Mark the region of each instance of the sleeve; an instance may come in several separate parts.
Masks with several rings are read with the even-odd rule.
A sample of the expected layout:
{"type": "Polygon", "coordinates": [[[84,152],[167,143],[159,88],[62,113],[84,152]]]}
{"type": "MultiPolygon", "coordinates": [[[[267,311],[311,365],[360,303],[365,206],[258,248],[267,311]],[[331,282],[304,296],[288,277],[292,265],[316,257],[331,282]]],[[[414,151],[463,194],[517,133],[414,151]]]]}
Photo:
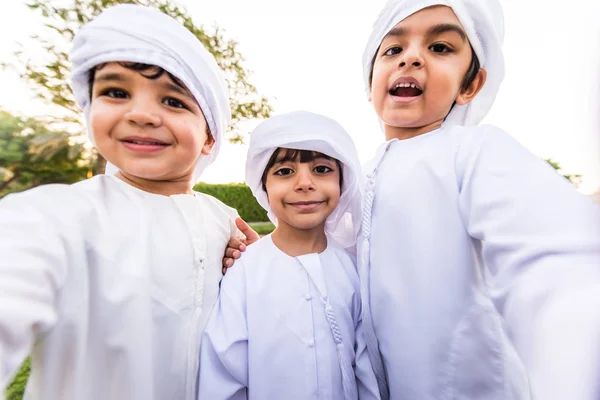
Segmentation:
{"type": "Polygon", "coordinates": [[[368,354],[362,326],[362,319],[359,319],[355,332],[355,371],[357,383],[358,395],[359,399],[373,399],[380,400],[380,394],[376,378],[368,354]]]}
{"type": "MultiPolygon", "coordinates": [[[[242,399],[247,399],[248,375],[248,337],[246,311],[245,268],[236,268],[229,271],[224,277],[222,282],[218,301],[213,311],[203,335],[200,353],[200,365],[198,393],[198,400],[229,399],[235,400],[242,399]]],[[[237,261],[243,264],[243,260],[237,261]]]]}
{"type": "Polygon", "coordinates": [[[235,221],[239,216],[239,215],[236,209],[229,207],[228,206],[228,211],[230,227],[230,239],[244,237],[243,233],[238,229],[236,224],[235,221]]]}
{"type": "Polygon", "coordinates": [[[0,201],[0,375],[2,390],[7,385],[21,363],[27,356],[37,335],[51,329],[57,318],[55,303],[56,295],[66,278],[69,255],[69,240],[62,225],[58,222],[62,218],[69,219],[56,210],[51,210],[49,198],[42,196],[43,192],[30,190],[24,193],[7,196],[0,201]]]}
{"type": "Polygon", "coordinates": [[[459,205],[463,221],[476,246],[483,265],[484,279],[495,306],[503,317],[510,337],[528,373],[533,397],[541,399],[567,399],[594,400],[600,398],[600,338],[600,208],[585,196],[577,192],[572,185],[545,162],[530,153],[504,132],[489,128],[481,138],[462,145],[457,158],[457,174],[459,178],[459,205]]]}

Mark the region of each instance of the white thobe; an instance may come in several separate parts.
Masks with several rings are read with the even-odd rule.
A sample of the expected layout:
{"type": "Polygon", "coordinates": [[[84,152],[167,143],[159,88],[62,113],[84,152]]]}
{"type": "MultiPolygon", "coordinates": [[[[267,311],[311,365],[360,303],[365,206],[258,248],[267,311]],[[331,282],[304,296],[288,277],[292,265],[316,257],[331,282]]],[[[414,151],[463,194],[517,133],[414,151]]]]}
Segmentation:
{"type": "Polygon", "coordinates": [[[73,185],[47,185],[7,197],[0,201],[0,369],[3,388],[22,361],[31,352],[31,374],[25,394],[26,399],[72,400],[195,399],[200,339],[206,316],[216,300],[224,251],[234,228],[235,211],[209,196],[201,194],[164,196],[146,193],[112,176],[98,176],[73,185]]]}
{"type": "Polygon", "coordinates": [[[456,127],[438,130],[407,140],[387,142],[366,169],[367,183],[363,229],[358,245],[363,292],[365,331],[375,370],[378,344],[392,399],[411,400],[445,399],[494,400],[521,399],[566,400],[598,400],[600,394],[600,209],[545,163],[496,127],[456,127]]]}
{"type": "Polygon", "coordinates": [[[377,385],[366,350],[362,333],[360,290],[354,260],[335,242],[330,238],[325,252],[294,257],[286,255],[274,245],[271,236],[266,236],[248,248],[234,268],[228,271],[222,282],[219,298],[205,330],[200,358],[199,400],[250,399],[264,400],[273,399],[299,400],[318,399],[344,399],[341,368],[331,327],[325,314],[325,297],[332,307],[341,340],[341,349],[350,363],[350,371],[360,399],[379,399],[377,385]]]}

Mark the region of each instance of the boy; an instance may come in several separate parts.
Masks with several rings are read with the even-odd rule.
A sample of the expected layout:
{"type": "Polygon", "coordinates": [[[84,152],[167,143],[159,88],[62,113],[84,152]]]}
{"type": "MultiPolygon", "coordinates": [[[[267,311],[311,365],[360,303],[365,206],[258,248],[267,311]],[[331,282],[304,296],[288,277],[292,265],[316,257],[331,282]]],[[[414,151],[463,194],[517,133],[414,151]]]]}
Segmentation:
{"type": "Polygon", "coordinates": [[[377,20],[363,59],[365,83],[387,140],[367,166],[363,224],[358,244],[365,337],[383,396],[401,399],[597,399],[600,395],[597,379],[600,359],[600,218],[598,208],[546,165],[498,128],[477,125],[490,109],[503,76],[503,26],[501,6],[494,0],[389,0],[377,20]]]}
{"type": "Polygon", "coordinates": [[[213,57],[204,49],[198,39],[175,20],[158,11],[141,6],[123,5],[108,9],[76,33],[71,54],[74,94],[85,115],[89,131],[98,150],[116,170],[115,176],[102,175],[73,185],[49,185],[6,197],[0,203],[0,373],[3,388],[25,357],[31,352],[32,370],[25,397],[33,399],[195,399],[200,339],[207,313],[215,303],[221,274],[220,259],[233,230],[231,222],[236,212],[211,197],[192,192],[193,184],[216,155],[230,117],[226,84],[213,57]]]}
{"type": "Polygon", "coordinates": [[[329,233],[337,229],[340,224],[350,228],[351,234],[341,238],[343,246],[353,245],[360,222],[361,195],[359,185],[361,172],[356,150],[350,137],[341,126],[329,118],[306,112],[296,112],[271,118],[260,124],[252,134],[247,159],[246,180],[258,201],[267,211],[276,228],[272,234],[263,238],[251,247],[240,261],[243,265],[229,271],[223,280],[218,301],[205,331],[200,356],[199,400],[221,399],[379,399],[377,384],[365,347],[362,330],[359,282],[354,261],[329,233]]]}

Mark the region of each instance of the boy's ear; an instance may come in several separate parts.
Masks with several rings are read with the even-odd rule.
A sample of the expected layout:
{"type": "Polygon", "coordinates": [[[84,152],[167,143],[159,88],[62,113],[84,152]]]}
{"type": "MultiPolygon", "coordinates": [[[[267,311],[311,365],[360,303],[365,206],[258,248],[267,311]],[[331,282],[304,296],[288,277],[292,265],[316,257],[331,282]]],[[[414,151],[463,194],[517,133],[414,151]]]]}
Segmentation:
{"type": "Polygon", "coordinates": [[[483,87],[486,81],[487,77],[487,71],[484,69],[480,69],[477,73],[470,86],[466,90],[462,91],[456,99],[456,103],[460,105],[464,105],[469,103],[478,93],[483,87]]]}
{"type": "Polygon", "coordinates": [[[215,143],[215,141],[212,135],[208,135],[207,139],[204,144],[201,151],[201,154],[205,155],[209,155],[215,143]]]}

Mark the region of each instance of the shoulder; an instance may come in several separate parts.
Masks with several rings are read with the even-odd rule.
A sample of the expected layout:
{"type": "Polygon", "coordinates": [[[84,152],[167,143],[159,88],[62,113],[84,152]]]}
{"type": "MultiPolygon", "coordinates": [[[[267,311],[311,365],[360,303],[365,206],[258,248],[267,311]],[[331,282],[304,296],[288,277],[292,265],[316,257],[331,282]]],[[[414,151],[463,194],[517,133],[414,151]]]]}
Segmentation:
{"type": "Polygon", "coordinates": [[[237,210],[224,204],[223,202],[212,196],[207,194],[194,191],[195,195],[198,200],[208,209],[215,215],[230,219],[234,219],[238,216],[237,210]]]}
{"type": "Polygon", "coordinates": [[[247,263],[254,263],[263,259],[268,258],[273,258],[275,254],[282,252],[274,245],[270,235],[268,235],[261,238],[254,243],[248,246],[246,250],[241,255],[240,259],[247,263]]]}
{"type": "Polygon", "coordinates": [[[270,237],[266,236],[249,246],[241,255],[241,256],[227,272],[223,278],[221,285],[221,289],[226,291],[231,290],[236,290],[241,286],[245,286],[247,277],[251,280],[256,279],[260,271],[265,269],[273,260],[278,249],[274,246],[270,237]]]}
{"type": "Polygon", "coordinates": [[[326,254],[330,257],[336,260],[337,262],[348,276],[353,280],[358,278],[356,263],[356,258],[346,250],[343,248],[344,247],[332,238],[328,236],[328,242],[326,254]]]}
{"type": "Polygon", "coordinates": [[[534,155],[513,137],[503,130],[497,127],[489,125],[468,126],[460,126],[452,127],[449,132],[456,144],[455,151],[455,164],[457,176],[462,177],[474,171],[476,167],[479,172],[493,172],[497,166],[504,166],[508,168],[521,168],[521,163],[543,164],[542,160],[534,155]],[[490,169],[486,166],[495,167],[490,169]]]}
{"type": "Polygon", "coordinates": [[[490,125],[478,125],[474,126],[455,126],[450,128],[448,134],[459,146],[458,151],[464,153],[470,153],[477,152],[483,148],[494,147],[496,151],[501,151],[509,149],[525,149],[518,141],[501,128],[490,125]]]}
{"type": "Polygon", "coordinates": [[[287,257],[275,246],[269,236],[265,236],[247,247],[245,251],[241,253],[241,257],[235,261],[234,266],[228,269],[226,276],[229,275],[229,271],[235,270],[237,275],[243,269],[244,279],[255,282],[261,281],[263,277],[271,271],[271,267],[285,261],[287,257]]]}
{"type": "Polygon", "coordinates": [[[351,263],[355,263],[355,257],[348,252],[340,243],[329,235],[327,237],[327,246],[328,250],[335,254],[339,258],[343,260],[351,263]]]}

